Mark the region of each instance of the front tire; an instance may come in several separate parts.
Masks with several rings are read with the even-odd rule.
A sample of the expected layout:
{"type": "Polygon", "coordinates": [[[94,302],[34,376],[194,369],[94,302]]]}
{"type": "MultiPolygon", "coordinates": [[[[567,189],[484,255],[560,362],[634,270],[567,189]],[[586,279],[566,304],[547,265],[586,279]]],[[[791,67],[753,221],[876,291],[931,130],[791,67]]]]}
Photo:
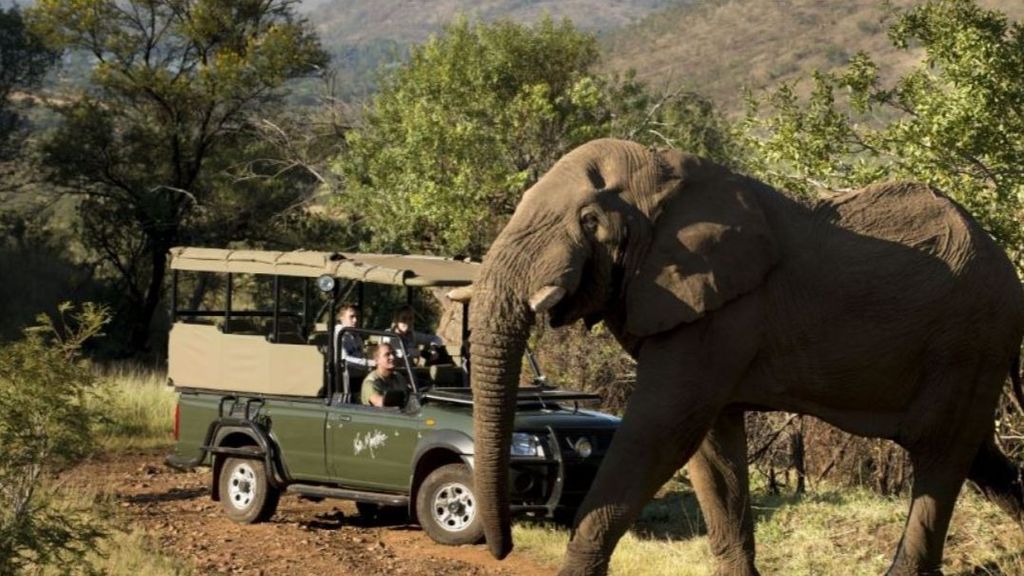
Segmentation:
{"type": "Polygon", "coordinates": [[[423,482],[417,495],[416,507],[418,519],[422,527],[431,539],[440,544],[453,545],[473,544],[481,542],[484,536],[482,522],[478,512],[471,472],[466,465],[460,463],[445,465],[431,472],[423,482]]]}
{"type": "Polygon", "coordinates": [[[280,492],[269,484],[264,464],[258,460],[233,458],[227,458],[221,470],[219,491],[221,502],[227,516],[233,521],[244,524],[256,523],[266,521],[274,514],[279,500],[280,492]]]}

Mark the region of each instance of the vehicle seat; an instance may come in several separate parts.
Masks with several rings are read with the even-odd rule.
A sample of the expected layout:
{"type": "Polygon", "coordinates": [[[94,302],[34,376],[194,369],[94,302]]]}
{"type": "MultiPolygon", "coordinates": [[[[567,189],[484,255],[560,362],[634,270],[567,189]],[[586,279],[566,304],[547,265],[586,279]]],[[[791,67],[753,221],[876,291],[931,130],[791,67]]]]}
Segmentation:
{"type": "Polygon", "coordinates": [[[233,317],[228,320],[220,319],[216,324],[219,331],[224,333],[241,334],[260,334],[262,330],[258,322],[249,318],[235,318],[233,317]]]}
{"type": "Polygon", "coordinates": [[[364,367],[348,365],[347,375],[343,366],[339,368],[340,371],[338,381],[341,385],[343,391],[344,389],[344,380],[347,376],[349,393],[346,398],[342,392],[342,397],[338,402],[344,403],[357,404],[361,404],[361,392],[362,382],[370,371],[364,367]]]}
{"type": "Polygon", "coordinates": [[[274,338],[273,329],[273,319],[265,324],[265,328],[268,341],[285,344],[305,344],[307,343],[301,323],[294,318],[288,317],[278,317],[278,330],[277,339],[274,338]]]}
{"type": "Polygon", "coordinates": [[[462,387],[466,385],[463,369],[453,364],[443,364],[429,367],[430,377],[435,387],[462,387]]]}

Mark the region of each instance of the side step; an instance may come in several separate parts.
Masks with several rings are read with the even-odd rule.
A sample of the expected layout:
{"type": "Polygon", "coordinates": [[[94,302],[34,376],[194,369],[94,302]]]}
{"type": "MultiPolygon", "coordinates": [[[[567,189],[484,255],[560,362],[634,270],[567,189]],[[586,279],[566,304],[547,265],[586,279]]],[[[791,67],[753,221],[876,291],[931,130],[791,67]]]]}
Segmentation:
{"type": "Polygon", "coordinates": [[[409,500],[408,496],[396,494],[386,494],[306,484],[290,484],[285,491],[307,496],[343,499],[389,506],[408,506],[409,500]]]}

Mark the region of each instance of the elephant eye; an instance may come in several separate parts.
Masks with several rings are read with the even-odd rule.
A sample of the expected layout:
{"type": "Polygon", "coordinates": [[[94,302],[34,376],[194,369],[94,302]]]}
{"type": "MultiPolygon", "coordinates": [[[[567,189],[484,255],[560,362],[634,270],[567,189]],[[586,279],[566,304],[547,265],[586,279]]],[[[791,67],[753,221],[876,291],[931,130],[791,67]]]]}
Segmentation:
{"type": "Polygon", "coordinates": [[[587,212],[581,215],[581,227],[590,235],[596,234],[599,224],[598,216],[593,212],[587,212]]]}

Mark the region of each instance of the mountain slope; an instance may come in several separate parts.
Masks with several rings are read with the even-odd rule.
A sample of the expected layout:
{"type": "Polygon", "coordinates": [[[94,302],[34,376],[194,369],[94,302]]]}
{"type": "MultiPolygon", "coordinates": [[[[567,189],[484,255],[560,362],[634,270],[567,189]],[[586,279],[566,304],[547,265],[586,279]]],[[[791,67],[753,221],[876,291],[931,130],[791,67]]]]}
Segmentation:
{"type": "Polygon", "coordinates": [[[404,44],[422,41],[460,14],[485,21],[508,19],[520,22],[532,22],[548,14],[557,19],[570,18],[582,29],[602,31],[621,27],[644,17],[662,7],[677,3],[670,0],[487,0],[475,2],[470,0],[378,0],[371,2],[356,0],[328,0],[309,8],[309,16],[328,47],[367,44],[385,39],[404,44]]]}
{"type": "MultiPolygon", "coordinates": [[[[680,5],[669,7],[612,33],[604,39],[605,65],[609,71],[636,70],[638,78],[657,88],[674,89],[685,86],[707,95],[726,109],[734,111],[741,107],[744,87],[755,90],[808,76],[812,70],[829,70],[845,64],[850,56],[861,50],[873,56],[880,65],[883,78],[895,77],[920,60],[920,52],[895,50],[887,36],[888,23],[879,2],[874,0],[706,0],[696,5],[680,5]]],[[[1002,11],[1013,19],[1024,17],[1024,4],[1018,0],[982,0],[981,5],[1002,11]]],[[[893,4],[904,7],[916,3],[910,0],[894,0],[893,4]]]]}

